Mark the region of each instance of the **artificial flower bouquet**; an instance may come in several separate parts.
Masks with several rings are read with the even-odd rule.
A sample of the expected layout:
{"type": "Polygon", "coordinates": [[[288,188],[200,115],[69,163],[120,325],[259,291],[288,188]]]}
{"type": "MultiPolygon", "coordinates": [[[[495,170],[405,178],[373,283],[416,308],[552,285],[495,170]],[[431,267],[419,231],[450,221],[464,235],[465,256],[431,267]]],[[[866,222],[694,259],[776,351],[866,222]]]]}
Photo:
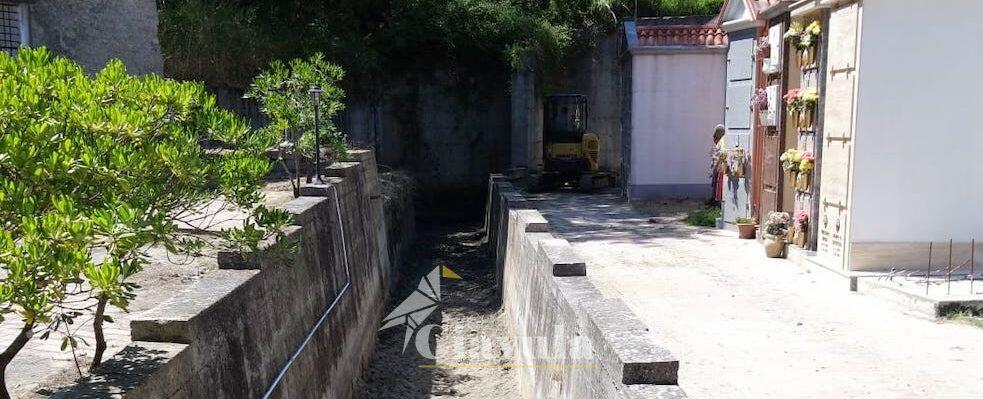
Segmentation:
{"type": "Polygon", "coordinates": [[[729,151],[728,162],[729,163],[728,168],[730,176],[737,178],[741,178],[745,176],[746,172],[747,158],[746,152],[744,148],[738,145],[733,150],[729,151]]]}
{"type": "Polygon", "coordinates": [[[799,171],[799,167],[801,163],[802,157],[802,153],[795,149],[788,149],[781,155],[779,159],[781,164],[782,169],[787,173],[794,174],[799,171]]]}
{"type": "Polygon", "coordinates": [[[803,66],[813,65],[815,62],[816,45],[820,39],[822,31],[822,27],[820,21],[814,21],[804,28],[801,22],[793,22],[784,35],[784,39],[794,45],[798,51],[799,60],[799,64],[803,66]]]}
{"type": "Polygon", "coordinates": [[[801,210],[796,213],[794,227],[792,243],[801,247],[805,247],[808,241],[809,221],[809,216],[808,212],[804,210],[801,210]]]}
{"type": "Polygon", "coordinates": [[[787,107],[791,120],[797,128],[811,128],[813,121],[813,115],[815,110],[818,106],[819,98],[818,90],[814,87],[807,87],[805,88],[796,88],[790,89],[783,97],[787,107]]]}
{"type": "Polygon", "coordinates": [[[799,191],[805,192],[809,191],[812,171],[815,169],[815,158],[812,152],[805,152],[800,155],[800,159],[797,166],[797,174],[795,182],[795,188],[799,191]]]}

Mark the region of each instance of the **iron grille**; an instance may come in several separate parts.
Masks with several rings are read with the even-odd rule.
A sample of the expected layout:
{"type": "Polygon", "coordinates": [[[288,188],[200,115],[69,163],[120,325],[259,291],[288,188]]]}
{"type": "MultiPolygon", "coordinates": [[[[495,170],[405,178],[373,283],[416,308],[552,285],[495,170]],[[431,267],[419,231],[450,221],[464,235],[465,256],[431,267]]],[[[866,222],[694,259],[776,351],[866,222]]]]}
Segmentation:
{"type": "Polygon", "coordinates": [[[0,2],[0,51],[5,51],[12,54],[20,47],[21,43],[20,18],[19,11],[19,6],[15,4],[4,2],[0,2]]]}

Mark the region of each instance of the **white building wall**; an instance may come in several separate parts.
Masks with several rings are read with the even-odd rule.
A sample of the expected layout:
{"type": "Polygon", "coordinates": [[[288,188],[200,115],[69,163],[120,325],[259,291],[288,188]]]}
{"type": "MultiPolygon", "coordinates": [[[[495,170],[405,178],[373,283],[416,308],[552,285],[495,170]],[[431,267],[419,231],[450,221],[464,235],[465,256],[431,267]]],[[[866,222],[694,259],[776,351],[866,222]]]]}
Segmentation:
{"type": "Polygon", "coordinates": [[[858,103],[852,196],[851,242],[877,243],[983,239],[983,152],[983,52],[970,44],[983,36],[983,0],[863,0],[858,86],[858,103]]]}
{"type": "Polygon", "coordinates": [[[636,53],[633,57],[631,151],[631,171],[629,193],[630,198],[693,197],[697,198],[710,196],[708,172],[713,130],[715,126],[723,123],[726,68],[723,49],[715,49],[710,52],[636,53]]]}

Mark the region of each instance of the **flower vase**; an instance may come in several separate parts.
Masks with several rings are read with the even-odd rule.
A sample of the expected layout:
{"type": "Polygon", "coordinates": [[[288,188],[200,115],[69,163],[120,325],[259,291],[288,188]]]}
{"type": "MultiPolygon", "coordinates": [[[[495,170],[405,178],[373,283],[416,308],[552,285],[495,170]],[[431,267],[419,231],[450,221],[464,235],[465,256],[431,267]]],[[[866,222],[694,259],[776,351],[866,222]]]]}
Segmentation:
{"type": "Polygon", "coordinates": [[[800,247],[805,247],[808,240],[808,232],[804,230],[800,231],[795,231],[795,237],[793,243],[800,247]]]}
{"type": "Polygon", "coordinates": [[[798,191],[805,192],[809,192],[809,181],[810,173],[806,172],[800,172],[796,177],[796,181],[795,186],[798,191]]]}
{"type": "Polygon", "coordinates": [[[799,112],[799,118],[798,122],[797,127],[802,130],[806,130],[811,129],[812,125],[812,110],[807,108],[799,112]]]}
{"type": "Polygon", "coordinates": [[[770,235],[766,235],[764,241],[764,247],[766,256],[770,258],[780,258],[784,256],[786,243],[783,237],[779,237],[770,235]]]}

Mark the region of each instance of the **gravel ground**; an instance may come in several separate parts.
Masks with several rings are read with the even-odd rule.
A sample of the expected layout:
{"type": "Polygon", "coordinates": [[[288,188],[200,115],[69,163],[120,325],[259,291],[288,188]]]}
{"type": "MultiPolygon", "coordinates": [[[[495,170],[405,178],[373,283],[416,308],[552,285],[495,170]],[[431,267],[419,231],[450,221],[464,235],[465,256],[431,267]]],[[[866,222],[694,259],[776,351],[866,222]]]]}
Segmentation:
{"type": "Polygon", "coordinates": [[[398,326],[379,332],[376,352],[364,377],[359,396],[363,398],[431,398],[461,397],[474,398],[503,398],[517,396],[515,371],[508,366],[512,363],[510,344],[490,344],[479,353],[478,339],[485,337],[495,343],[507,336],[493,287],[492,264],[485,249],[479,243],[478,223],[420,223],[415,253],[402,273],[399,286],[388,308],[393,309],[416,288],[421,278],[438,265],[445,265],[461,276],[460,280],[442,279],[442,303],[426,322],[435,325],[429,341],[437,359],[426,358],[418,354],[413,341],[403,353],[405,327],[398,326]]]}

